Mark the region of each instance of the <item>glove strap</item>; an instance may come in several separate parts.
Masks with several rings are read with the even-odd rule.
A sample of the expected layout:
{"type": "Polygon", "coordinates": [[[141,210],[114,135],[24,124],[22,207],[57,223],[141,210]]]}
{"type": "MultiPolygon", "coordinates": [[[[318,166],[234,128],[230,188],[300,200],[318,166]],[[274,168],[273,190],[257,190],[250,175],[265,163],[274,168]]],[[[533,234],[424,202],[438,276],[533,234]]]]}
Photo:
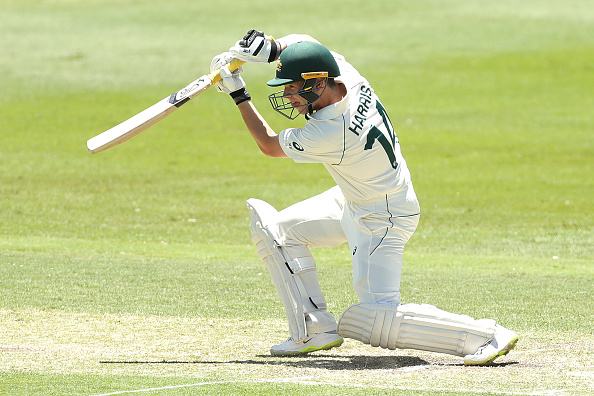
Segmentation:
{"type": "Polygon", "coordinates": [[[268,59],[268,63],[275,61],[279,58],[281,51],[281,44],[275,41],[272,41],[271,44],[270,54],[268,59]]]}
{"type": "Polygon", "coordinates": [[[248,100],[251,100],[251,96],[247,91],[245,88],[242,88],[238,90],[230,93],[230,95],[234,100],[236,105],[240,105],[239,104],[248,100]]]}

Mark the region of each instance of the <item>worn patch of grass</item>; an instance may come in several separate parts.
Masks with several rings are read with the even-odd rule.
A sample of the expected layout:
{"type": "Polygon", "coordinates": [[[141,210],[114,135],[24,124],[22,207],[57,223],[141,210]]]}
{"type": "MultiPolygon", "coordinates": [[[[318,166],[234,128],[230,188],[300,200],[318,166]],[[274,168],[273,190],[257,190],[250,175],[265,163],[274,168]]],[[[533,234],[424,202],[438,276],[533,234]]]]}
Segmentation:
{"type": "MultiPolygon", "coordinates": [[[[196,317],[180,317],[73,313],[61,311],[1,310],[0,314],[5,332],[0,340],[3,372],[29,372],[21,378],[51,378],[78,379],[81,389],[99,391],[168,387],[195,384],[196,392],[207,390],[216,393],[219,388],[235,393],[237,389],[288,392],[301,386],[317,389],[318,394],[331,394],[336,391],[347,394],[362,394],[366,391],[381,394],[400,390],[472,393],[507,392],[527,393],[534,387],[531,381],[537,379],[541,391],[559,391],[579,394],[580,386],[587,385],[593,374],[585,365],[592,360],[592,353],[585,347],[594,340],[591,335],[557,332],[554,339],[550,339],[549,332],[521,332],[522,341],[515,352],[503,358],[493,367],[473,368],[462,367],[459,359],[438,354],[413,351],[388,351],[370,347],[348,340],[341,348],[303,358],[275,358],[268,354],[269,341],[284,336],[284,322],[277,320],[237,320],[196,317]],[[11,339],[10,333],[20,335],[11,339]]],[[[18,386],[31,390],[40,385],[35,380],[18,386]]],[[[176,394],[171,388],[166,394],[176,394]]]]}

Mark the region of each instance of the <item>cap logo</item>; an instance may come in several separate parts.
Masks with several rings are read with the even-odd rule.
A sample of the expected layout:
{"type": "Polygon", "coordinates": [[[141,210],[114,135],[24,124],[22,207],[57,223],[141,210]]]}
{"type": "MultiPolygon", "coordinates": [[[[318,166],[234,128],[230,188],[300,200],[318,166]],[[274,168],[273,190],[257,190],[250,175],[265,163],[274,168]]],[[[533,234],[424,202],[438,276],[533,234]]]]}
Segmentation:
{"type": "Polygon", "coordinates": [[[282,62],[279,60],[277,64],[276,70],[277,72],[281,72],[282,66],[282,62]]]}

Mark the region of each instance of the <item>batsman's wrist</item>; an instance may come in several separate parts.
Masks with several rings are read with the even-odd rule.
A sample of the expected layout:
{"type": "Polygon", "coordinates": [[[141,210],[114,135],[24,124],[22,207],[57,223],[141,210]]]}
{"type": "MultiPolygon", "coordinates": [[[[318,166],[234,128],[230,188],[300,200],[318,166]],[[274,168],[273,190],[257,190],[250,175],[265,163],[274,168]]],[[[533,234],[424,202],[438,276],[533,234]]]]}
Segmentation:
{"type": "Polygon", "coordinates": [[[233,99],[234,100],[236,105],[240,105],[239,104],[248,100],[251,100],[251,96],[244,87],[236,91],[230,93],[230,95],[233,99]]]}

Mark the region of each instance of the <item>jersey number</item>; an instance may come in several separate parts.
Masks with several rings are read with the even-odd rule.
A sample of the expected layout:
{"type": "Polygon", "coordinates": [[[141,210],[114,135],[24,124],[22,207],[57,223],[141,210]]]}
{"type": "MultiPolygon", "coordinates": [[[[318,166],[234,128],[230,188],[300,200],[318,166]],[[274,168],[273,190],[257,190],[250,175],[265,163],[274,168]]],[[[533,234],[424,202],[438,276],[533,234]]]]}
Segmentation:
{"type": "Polygon", "coordinates": [[[377,100],[376,107],[383,120],[383,124],[390,139],[389,141],[388,138],[380,129],[375,126],[371,127],[367,137],[367,141],[364,150],[368,150],[372,148],[376,140],[380,142],[388,157],[391,165],[393,169],[397,169],[398,165],[394,152],[394,147],[396,143],[396,135],[392,126],[389,118],[385,109],[381,103],[377,100]]]}

